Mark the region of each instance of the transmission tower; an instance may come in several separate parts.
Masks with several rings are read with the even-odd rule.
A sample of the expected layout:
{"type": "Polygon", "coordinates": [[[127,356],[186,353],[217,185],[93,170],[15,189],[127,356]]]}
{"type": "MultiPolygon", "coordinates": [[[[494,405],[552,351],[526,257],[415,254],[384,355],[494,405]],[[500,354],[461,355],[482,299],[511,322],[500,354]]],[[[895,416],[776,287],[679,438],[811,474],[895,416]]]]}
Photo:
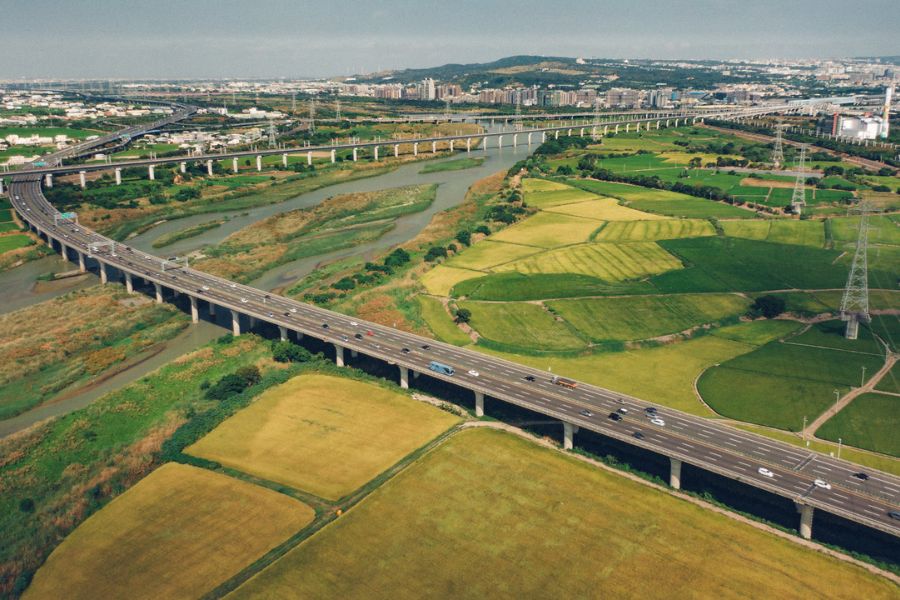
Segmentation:
{"type": "Polygon", "coordinates": [[[521,94],[517,94],[515,113],[516,117],[514,127],[515,131],[522,131],[523,129],[522,113],[521,106],[521,94]]]}
{"type": "Polygon", "coordinates": [[[860,205],[860,217],[857,241],[854,257],[841,304],[840,316],[842,320],[847,322],[845,337],[852,340],[857,339],[860,321],[870,322],[868,295],[867,259],[868,235],[868,215],[870,208],[865,205],[860,205]]]}
{"type": "Polygon", "coordinates": [[[796,214],[801,214],[802,208],[806,204],[805,199],[805,172],[806,150],[807,146],[805,144],[800,146],[800,159],[797,168],[797,173],[791,203],[792,212],[796,214]]]}
{"type": "Polygon", "coordinates": [[[451,100],[448,94],[445,98],[445,117],[449,124],[451,120],[452,111],[451,110],[451,100]]]}
{"type": "Polygon", "coordinates": [[[309,106],[309,133],[311,134],[315,133],[315,125],[316,107],[315,98],[311,98],[309,106]]]}
{"type": "Polygon", "coordinates": [[[292,92],[291,105],[291,113],[294,114],[296,113],[296,92],[292,92]]]}
{"type": "Polygon", "coordinates": [[[776,170],[781,168],[784,162],[783,147],[783,131],[782,124],[779,120],[775,127],[776,131],[776,137],[771,159],[774,167],[776,170]]]}
{"type": "Polygon", "coordinates": [[[277,146],[276,137],[276,129],[274,120],[269,119],[268,136],[268,148],[274,148],[277,146]]]}
{"type": "Polygon", "coordinates": [[[341,121],[341,111],[340,100],[336,98],[335,103],[335,117],[337,121],[341,121]]]}

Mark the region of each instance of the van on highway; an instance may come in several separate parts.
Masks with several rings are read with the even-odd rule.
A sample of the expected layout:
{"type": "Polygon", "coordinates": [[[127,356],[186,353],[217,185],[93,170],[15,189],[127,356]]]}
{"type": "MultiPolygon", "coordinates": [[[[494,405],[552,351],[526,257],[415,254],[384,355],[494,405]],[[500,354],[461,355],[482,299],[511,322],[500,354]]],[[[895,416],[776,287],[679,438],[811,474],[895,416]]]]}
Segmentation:
{"type": "Polygon", "coordinates": [[[431,361],[429,365],[429,369],[431,370],[445,375],[452,376],[454,375],[455,371],[451,366],[441,363],[437,361],[431,361]]]}

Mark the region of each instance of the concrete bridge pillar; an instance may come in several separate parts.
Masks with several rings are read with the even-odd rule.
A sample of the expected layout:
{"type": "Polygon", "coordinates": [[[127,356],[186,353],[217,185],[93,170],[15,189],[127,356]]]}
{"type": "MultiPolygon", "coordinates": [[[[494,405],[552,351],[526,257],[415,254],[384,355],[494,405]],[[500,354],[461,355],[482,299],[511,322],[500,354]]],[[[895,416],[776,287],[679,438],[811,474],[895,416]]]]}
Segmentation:
{"type": "Polygon", "coordinates": [[[675,119],[674,124],[675,127],[678,127],[679,123],[679,119],[675,119]]]}
{"type": "Polygon", "coordinates": [[[619,130],[619,124],[616,124],[614,129],[614,133],[617,134],[618,134],[619,130]]]}
{"type": "Polygon", "coordinates": [[[52,239],[49,234],[46,234],[47,242],[48,247],[52,250],[54,249],[53,237],[52,239]]]}
{"type": "Polygon", "coordinates": [[[395,144],[394,147],[394,157],[397,158],[399,157],[399,144],[395,144]]]}
{"type": "Polygon", "coordinates": [[[454,152],[455,140],[451,139],[449,142],[449,150],[451,153],[454,152]]]}
{"type": "Polygon", "coordinates": [[[413,145],[413,152],[414,156],[418,156],[418,142],[414,142],[413,145]]]}
{"type": "Polygon", "coordinates": [[[400,375],[400,387],[403,389],[409,389],[409,368],[402,366],[399,367],[400,375]]]}
{"type": "Polygon", "coordinates": [[[161,284],[157,283],[154,283],[156,304],[157,303],[162,303],[163,301],[163,295],[162,288],[161,284]]]}
{"type": "Polygon", "coordinates": [[[238,174],[238,160],[235,156],[235,158],[232,158],[232,170],[234,174],[238,174]]]}
{"type": "Polygon", "coordinates": [[[517,134],[513,134],[512,139],[512,144],[513,148],[516,148],[517,146],[517,134]]]}
{"type": "Polygon", "coordinates": [[[215,317],[216,313],[216,306],[213,302],[209,302],[208,307],[208,313],[211,317],[215,317]]]}
{"type": "Polygon", "coordinates": [[[127,292],[130,294],[134,293],[132,275],[125,271],[124,275],[126,287],[127,292]]]}
{"type": "Polygon", "coordinates": [[[656,129],[659,130],[660,128],[660,122],[658,119],[656,122],[656,129]]]}
{"type": "Polygon", "coordinates": [[[80,185],[82,189],[86,188],[86,172],[84,171],[80,171],[79,173],[79,177],[80,185]]]}
{"type": "Polygon", "coordinates": [[[547,136],[546,130],[541,132],[542,138],[542,143],[545,142],[546,142],[547,136]]]}
{"type": "Polygon", "coordinates": [[[530,147],[532,143],[532,133],[528,133],[527,136],[527,146],[529,146],[530,147]]]}
{"type": "Polygon", "coordinates": [[[199,315],[198,304],[196,296],[189,296],[191,312],[192,323],[199,323],[199,315]]]}
{"type": "Polygon", "coordinates": [[[283,153],[282,156],[282,164],[285,169],[288,165],[288,155],[287,153],[283,153]]]}
{"type": "Polygon", "coordinates": [[[240,313],[238,311],[231,309],[232,319],[232,334],[236,337],[241,335],[240,317],[240,313]]]}
{"type": "Polygon", "coordinates": [[[475,411],[476,417],[484,417],[484,393],[477,391],[475,391],[475,411]]]}
{"type": "MultiPolygon", "coordinates": [[[[206,165],[208,177],[212,177],[213,175],[213,161],[211,160],[206,160],[206,165]]],[[[234,172],[237,173],[236,169],[234,172]]]]}
{"type": "Polygon", "coordinates": [[[287,341],[288,337],[287,328],[283,326],[278,326],[279,333],[280,339],[281,342],[287,341]]]}
{"type": "Polygon", "coordinates": [[[115,171],[115,181],[116,185],[121,185],[122,181],[121,168],[116,168],[115,171]]]}
{"type": "Polygon", "coordinates": [[[99,262],[100,272],[101,283],[105,285],[108,281],[108,277],[106,268],[106,264],[102,262],[99,262]]]}
{"type": "Polygon", "coordinates": [[[186,162],[181,162],[179,165],[180,172],[183,174],[187,173],[186,172],[186,162]]]}
{"type": "Polygon", "coordinates": [[[377,146],[374,147],[374,152],[373,157],[374,155],[374,161],[378,161],[379,159],[379,147],[377,146]]]}
{"type": "Polygon", "coordinates": [[[812,528],[814,512],[814,508],[810,505],[805,505],[797,504],[797,509],[800,514],[800,518],[799,533],[803,539],[810,540],[812,536],[812,528]]]}
{"type": "Polygon", "coordinates": [[[574,434],[578,432],[578,427],[572,424],[567,422],[563,422],[564,429],[563,446],[564,450],[572,450],[574,446],[574,434]]]}
{"type": "Polygon", "coordinates": [[[358,158],[358,148],[354,147],[352,150],[352,158],[353,162],[357,162],[358,158]]]}
{"type": "Polygon", "coordinates": [[[681,489],[681,473],[682,461],[675,458],[670,458],[670,486],[675,489],[681,489]]]}
{"type": "Polygon", "coordinates": [[[497,139],[498,143],[497,147],[500,148],[502,148],[503,137],[501,134],[497,139]]]}
{"type": "Polygon", "coordinates": [[[469,153],[471,152],[471,138],[467,138],[466,141],[466,152],[469,153]]]}
{"type": "Polygon", "coordinates": [[[666,127],[668,128],[670,125],[670,120],[668,119],[666,119],[665,126],[666,127]]]}
{"type": "Polygon", "coordinates": [[[487,152],[488,146],[488,141],[489,139],[486,135],[483,139],[482,144],[483,146],[482,150],[485,152],[487,152]]]}
{"type": "Polygon", "coordinates": [[[262,156],[257,154],[256,159],[256,165],[257,171],[261,171],[262,169],[262,156]]]}
{"type": "Polygon", "coordinates": [[[256,317],[249,315],[248,317],[249,321],[248,328],[251,330],[256,327],[257,321],[256,317]]]}
{"type": "Polygon", "coordinates": [[[580,137],[583,137],[584,135],[585,130],[582,126],[582,128],[580,128],[580,137]]]}
{"type": "Polygon", "coordinates": [[[351,358],[357,358],[358,356],[358,351],[356,350],[351,350],[350,352],[351,358]]]}
{"type": "Polygon", "coordinates": [[[309,151],[307,153],[307,164],[308,166],[312,166],[313,162],[313,158],[312,153],[313,152],[309,151]]]}
{"type": "Polygon", "coordinates": [[[431,146],[432,144],[432,154],[435,154],[437,151],[437,143],[436,141],[432,141],[431,146]]]}
{"type": "Polygon", "coordinates": [[[336,153],[335,149],[331,149],[330,153],[330,157],[331,163],[335,163],[336,161],[336,153]]]}
{"type": "Polygon", "coordinates": [[[559,130],[555,130],[554,133],[554,139],[557,140],[559,136],[559,130]]]}
{"type": "Polygon", "coordinates": [[[150,181],[155,180],[155,166],[153,165],[149,165],[148,168],[148,175],[150,181]]]}
{"type": "Polygon", "coordinates": [[[572,135],[572,131],[573,131],[570,127],[568,130],[568,136],[571,137],[572,135]]]}
{"type": "Polygon", "coordinates": [[[53,187],[53,176],[50,172],[45,175],[45,183],[46,187],[51,188],[53,187]]]}
{"type": "Polygon", "coordinates": [[[304,338],[304,334],[301,332],[297,330],[295,330],[295,334],[296,338],[298,341],[303,339],[304,338]]]}
{"type": "Polygon", "coordinates": [[[86,272],[85,258],[83,253],[81,252],[77,252],[78,256],[79,270],[82,274],[86,272]]]}
{"type": "Polygon", "coordinates": [[[341,367],[345,366],[344,355],[344,347],[338,344],[334,344],[336,353],[336,357],[335,361],[337,366],[341,367]]]}
{"type": "Polygon", "coordinates": [[[625,128],[625,132],[627,133],[630,132],[630,122],[626,122],[625,128]]]}

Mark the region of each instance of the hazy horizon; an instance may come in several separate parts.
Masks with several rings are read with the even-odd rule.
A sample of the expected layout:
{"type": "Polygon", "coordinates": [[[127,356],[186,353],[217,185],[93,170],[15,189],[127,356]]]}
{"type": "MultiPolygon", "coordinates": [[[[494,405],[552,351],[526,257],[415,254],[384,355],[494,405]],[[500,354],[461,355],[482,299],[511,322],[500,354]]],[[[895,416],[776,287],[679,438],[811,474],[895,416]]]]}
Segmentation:
{"type": "Polygon", "coordinates": [[[272,0],[260,6],[228,0],[160,0],[152,5],[135,5],[109,0],[93,0],[89,8],[57,0],[13,0],[4,7],[0,32],[5,42],[0,58],[0,78],[124,78],[145,79],[327,77],[388,69],[421,68],[453,63],[488,62],[512,55],[526,54],[556,56],[677,60],[785,60],[900,55],[896,34],[900,18],[900,1],[863,0],[851,8],[836,0],[799,0],[790,4],[764,0],[752,3],[729,0],[699,0],[684,8],[658,0],[635,0],[628,4],[578,0],[562,5],[531,0],[491,2],[463,0],[452,3],[372,0],[368,2],[348,1],[338,5],[272,0]]]}

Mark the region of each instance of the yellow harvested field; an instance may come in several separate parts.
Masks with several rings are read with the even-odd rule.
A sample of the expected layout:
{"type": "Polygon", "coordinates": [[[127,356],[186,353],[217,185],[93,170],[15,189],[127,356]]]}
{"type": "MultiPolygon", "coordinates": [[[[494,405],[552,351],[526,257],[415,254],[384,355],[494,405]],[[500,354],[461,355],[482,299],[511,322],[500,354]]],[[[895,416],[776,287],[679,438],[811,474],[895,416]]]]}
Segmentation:
{"type": "Polygon", "coordinates": [[[609,282],[638,278],[680,268],[682,264],[678,259],[653,242],[617,244],[600,243],[582,244],[551,250],[517,261],[499,266],[494,271],[514,271],[526,274],[543,273],[574,273],[594,276],[609,282]]]}
{"type": "Polygon", "coordinates": [[[459,267],[469,269],[484,270],[540,252],[540,248],[485,239],[471,246],[445,263],[447,267],[459,267]]]}
{"type": "Polygon", "coordinates": [[[599,231],[595,237],[595,241],[602,242],[653,241],[659,240],[692,237],[713,236],[717,233],[709,221],[698,219],[663,219],[654,221],[610,222],[599,231]]]}
{"type": "Polygon", "coordinates": [[[413,451],[454,425],[459,420],[456,416],[376,384],[325,375],[300,375],[265,392],[253,403],[230,418],[185,451],[190,454],[214,461],[241,471],[336,501],[355,490],[413,451]]]}
{"type": "Polygon", "coordinates": [[[704,153],[694,153],[671,151],[667,151],[658,155],[667,162],[680,165],[688,165],[693,158],[700,158],[704,164],[716,162],[719,156],[723,156],[727,158],[740,159],[742,156],[732,155],[723,155],[704,153]]]}
{"type": "Polygon", "coordinates": [[[29,599],[170,598],[196,598],[204,595],[311,522],[315,514],[311,508],[288,496],[217,473],[182,464],[170,463],[159,468],[84,522],[57,547],[36,574],[24,597],[29,599]]]}
{"type": "Polygon", "coordinates": [[[230,598],[330,598],[369,600],[519,598],[616,598],[773,599],[886,600],[897,597],[897,585],[864,569],[624,477],[501,431],[481,429],[461,431],[332,523],[296,547],[238,588],[230,598]]]}
{"type": "Polygon", "coordinates": [[[617,199],[612,198],[596,197],[599,199],[562,205],[544,209],[548,212],[560,213],[580,217],[606,221],[666,220],[668,217],[644,212],[620,205],[617,199]]]}
{"type": "Polygon", "coordinates": [[[452,267],[441,264],[436,266],[421,276],[420,281],[429,294],[440,296],[449,296],[452,288],[457,284],[465,280],[483,276],[484,273],[472,270],[452,267]]]}
{"type": "Polygon", "coordinates": [[[557,182],[544,179],[534,178],[527,178],[522,180],[522,191],[525,193],[554,191],[571,189],[571,186],[557,182]]]}
{"type": "Polygon", "coordinates": [[[525,220],[501,231],[491,237],[496,241],[501,241],[550,248],[583,242],[587,241],[593,232],[602,226],[602,222],[594,220],[546,212],[540,212],[525,220]]]}

